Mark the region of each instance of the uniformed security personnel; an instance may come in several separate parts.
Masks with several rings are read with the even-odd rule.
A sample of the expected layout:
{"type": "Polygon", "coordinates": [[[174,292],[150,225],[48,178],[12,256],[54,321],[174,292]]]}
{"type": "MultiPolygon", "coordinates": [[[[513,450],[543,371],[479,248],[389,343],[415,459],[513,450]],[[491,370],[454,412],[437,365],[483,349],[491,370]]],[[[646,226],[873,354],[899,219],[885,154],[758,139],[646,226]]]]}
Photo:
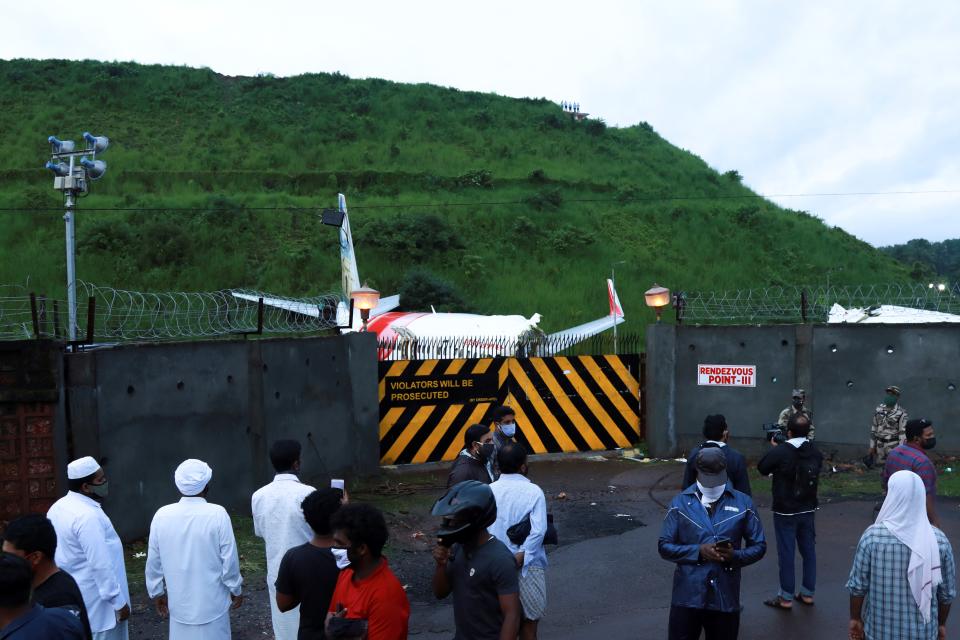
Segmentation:
{"type": "Polygon", "coordinates": [[[894,385],[886,387],[886,395],[882,404],[878,405],[872,420],[870,445],[868,456],[875,457],[876,462],[883,462],[891,450],[905,441],[905,429],[909,414],[898,404],[902,389],[894,385]]]}
{"type": "Polygon", "coordinates": [[[789,421],[795,414],[802,413],[806,415],[810,421],[810,429],[808,439],[813,441],[815,429],[812,420],[812,413],[805,404],[805,389],[793,389],[791,405],[786,408],[780,413],[778,421],[779,426],[785,431],[789,421]]]}

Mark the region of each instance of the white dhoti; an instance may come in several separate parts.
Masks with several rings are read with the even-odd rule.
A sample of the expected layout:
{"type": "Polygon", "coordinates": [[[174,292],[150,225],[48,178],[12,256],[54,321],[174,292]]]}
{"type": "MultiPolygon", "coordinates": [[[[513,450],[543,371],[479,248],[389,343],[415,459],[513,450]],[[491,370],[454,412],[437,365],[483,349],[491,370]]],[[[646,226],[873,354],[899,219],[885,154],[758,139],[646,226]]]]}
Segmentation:
{"type": "Polygon", "coordinates": [[[230,640],[231,634],[229,610],[220,617],[210,622],[203,624],[185,624],[170,618],[170,640],[230,640]]]}
{"type": "Polygon", "coordinates": [[[91,633],[93,640],[128,640],[128,621],[126,620],[120,622],[112,629],[104,631],[91,633]]]}
{"type": "Polygon", "coordinates": [[[272,622],[275,640],[297,640],[300,620],[299,606],[287,612],[281,612],[277,606],[276,599],[276,590],[274,585],[268,580],[268,589],[271,608],[272,622]]]}

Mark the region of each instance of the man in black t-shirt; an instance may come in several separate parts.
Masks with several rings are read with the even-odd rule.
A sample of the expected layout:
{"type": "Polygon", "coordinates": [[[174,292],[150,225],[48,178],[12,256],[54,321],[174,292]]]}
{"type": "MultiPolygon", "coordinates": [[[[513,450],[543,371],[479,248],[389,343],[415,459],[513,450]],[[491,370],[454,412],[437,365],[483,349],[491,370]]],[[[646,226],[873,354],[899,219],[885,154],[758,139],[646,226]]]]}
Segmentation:
{"type": "Polygon", "coordinates": [[[433,515],[444,517],[439,533],[439,543],[433,553],[436,564],[433,580],[433,590],[436,597],[442,599],[453,593],[456,632],[455,640],[495,640],[518,637],[522,611],[519,596],[519,574],[514,556],[505,545],[486,530],[496,519],[496,501],[488,485],[475,481],[465,481],[456,485],[434,505],[433,515]]]}
{"type": "Polygon", "coordinates": [[[5,530],[2,551],[25,559],[31,565],[32,575],[33,602],[47,608],[62,608],[77,616],[82,623],[85,639],[92,640],[92,633],[82,595],[74,578],[64,571],[58,568],[54,560],[57,542],[56,532],[50,520],[41,514],[29,514],[11,521],[5,530]]]}
{"type": "Polygon", "coordinates": [[[298,640],[321,640],[325,638],[324,627],[330,603],[339,575],[337,560],[332,551],[333,539],[329,518],[340,508],[344,495],[341,489],[325,488],[310,493],[303,501],[301,507],[306,521],[314,532],[313,538],[307,543],[289,549],[282,558],[275,585],[277,606],[281,612],[286,612],[300,605],[300,621],[298,640]]]}

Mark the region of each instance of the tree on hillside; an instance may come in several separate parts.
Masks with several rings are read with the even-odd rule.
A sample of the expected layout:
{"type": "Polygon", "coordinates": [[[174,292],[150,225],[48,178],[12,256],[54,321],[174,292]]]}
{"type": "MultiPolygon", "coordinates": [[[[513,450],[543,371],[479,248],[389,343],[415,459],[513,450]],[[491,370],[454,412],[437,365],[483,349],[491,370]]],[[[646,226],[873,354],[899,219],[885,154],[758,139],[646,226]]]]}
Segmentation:
{"type": "Polygon", "coordinates": [[[436,311],[450,312],[467,310],[467,305],[463,297],[452,283],[435,275],[427,269],[415,268],[407,272],[400,287],[400,296],[402,308],[411,311],[428,311],[433,307],[436,311]]]}

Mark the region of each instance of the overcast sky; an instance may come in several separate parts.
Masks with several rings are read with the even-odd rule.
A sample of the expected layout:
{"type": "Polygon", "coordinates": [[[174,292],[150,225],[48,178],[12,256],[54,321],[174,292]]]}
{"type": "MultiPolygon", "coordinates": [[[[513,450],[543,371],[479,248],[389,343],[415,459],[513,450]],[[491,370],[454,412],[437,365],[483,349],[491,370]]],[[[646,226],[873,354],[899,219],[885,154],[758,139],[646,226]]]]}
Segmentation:
{"type": "Polygon", "coordinates": [[[768,1],[500,1],[470,2],[434,1],[322,2],[318,1],[100,0],[69,8],[53,3],[4,2],[0,58],[86,58],[205,66],[232,76],[266,72],[284,76],[321,71],[407,82],[423,82],[508,95],[579,101],[582,109],[619,126],[648,121],[668,140],[699,155],[720,171],[737,169],[750,187],[763,194],[947,191],[952,192],[891,195],[773,198],[788,207],[807,210],[875,245],[895,243],[917,237],[938,240],[960,236],[960,2],[824,0],[791,3],[768,1]]]}

